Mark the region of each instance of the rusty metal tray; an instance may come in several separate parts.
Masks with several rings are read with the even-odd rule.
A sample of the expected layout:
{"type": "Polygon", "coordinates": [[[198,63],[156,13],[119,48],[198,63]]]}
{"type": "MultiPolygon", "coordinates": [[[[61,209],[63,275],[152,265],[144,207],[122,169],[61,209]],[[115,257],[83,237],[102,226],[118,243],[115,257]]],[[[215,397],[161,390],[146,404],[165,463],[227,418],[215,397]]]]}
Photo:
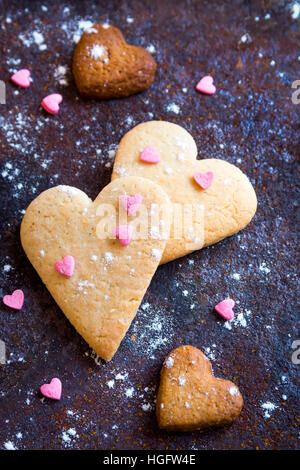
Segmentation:
{"type": "Polygon", "coordinates": [[[6,364],[0,365],[0,448],[39,449],[293,449],[298,447],[299,397],[297,386],[299,367],[292,359],[294,341],[299,339],[297,303],[296,220],[297,201],[296,159],[299,148],[299,106],[292,102],[292,84],[299,76],[299,20],[294,2],[145,0],[141,1],[53,1],[35,2],[10,0],[1,2],[0,77],[6,84],[6,104],[0,104],[0,189],[1,193],[0,296],[22,287],[25,293],[25,307],[19,312],[0,306],[0,337],[6,346],[6,364]],[[26,206],[42,191],[59,183],[77,186],[93,198],[109,182],[114,152],[122,136],[136,124],[152,119],[168,120],[184,126],[196,139],[200,158],[222,158],[237,165],[248,174],[256,189],[259,203],[257,214],[251,224],[240,233],[215,245],[160,267],[155,275],[134,322],[114,359],[108,364],[99,361],[61,312],[33,269],[21,248],[19,234],[20,223],[26,206]],[[215,374],[236,381],[244,395],[245,406],[239,419],[229,428],[184,434],[160,431],[154,418],[155,392],[163,359],[170,350],[182,344],[191,344],[200,348],[211,358],[215,374]],[[158,64],[155,82],[149,90],[130,98],[103,102],[85,100],[78,96],[70,70],[74,41],[88,22],[108,21],[121,28],[129,42],[150,48],[158,64]],[[213,310],[215,303],[230,294],[236,300],[238,317],[229,330],[213,310]],[[42,400],[38,390],[41,384],[49,380],[58,375],[63,383],[63,398],[59,403],[42,400]],[[64,98],[60,113],[55,117],[47,115],[39,106],[42,96],[53,91],[61,92],[64,98]],[[28,90],[19,89],[9,82],[10,75],[22,66],[32,69],[33,83],[28,90]],[[200,77],[208,72],[214,76],[218,92],[212,97],[196,94],[194,87],[200,77]]]}

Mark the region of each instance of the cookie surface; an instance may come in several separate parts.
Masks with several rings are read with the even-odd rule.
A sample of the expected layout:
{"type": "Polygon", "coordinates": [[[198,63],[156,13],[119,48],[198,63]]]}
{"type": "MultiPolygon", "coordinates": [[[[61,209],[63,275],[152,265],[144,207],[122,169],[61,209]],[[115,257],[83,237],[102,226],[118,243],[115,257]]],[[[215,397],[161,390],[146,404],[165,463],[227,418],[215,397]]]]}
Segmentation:
{"type": "Polygon", "coordinates": [[[156,63],[152,56],[146,49],[139,47],[127,44],[120,30],[113,26],[106,24],[96,24],[84,32],[74,51],[73,64],[72,68],[75,81],[78,89],[81,94],[87,97],[105,99],[125,97],[142,91],[150,87],[155,77],[156,63]]]}
{"type": "Polygon", "coordinates": [[[161,371],[161,376],[156,405],[157,420],[160,428],[175,431],[191,431],[211,427],[231,424],[239,415],[243,406],[243,398],[237,387],[231,381],[215,378],[212,374],[212,370],[210,362],[200,350],[192,346],[181,346],[171,352],[165,361],[161,371]]]}
{"type": "Polygon", "coordinates": [[[213,244],[237,232],[243,228],[250,222],[256,211],[257,201],[255,192],[246,175],[233,165],[223,160],[214,159],[196,160],[197,150],[193,137],[183,128],[175,124],[162,121],[150,121],[138,125],[128,132],[122,139],[119,145],[113,169],[112,180],[122,176],[135,175],[148,178],[157,183],[167,192],[173,204],[188,205],[195,204],[204,206],[204,233],[200,215],[193,222],[194,238],[193,243],[185,239],[184,235],[180,238],[175,234],[174,225],[161,262],[165,263],[202,247],[213,244]],[[149,146],[154,147],[160,156],[160,161],[154,165],[140,161],[140,153],[149,146]],[[212,183],[208,189],[203,190],[194,179],[194,173],[200,173],[213,172],[214,176],[212,183]]]}
{"type": "Polygon", "coordinates": [[[164,237],[151,232],[151,224],[146,225],[147,239],[136,239],[134,235],[128,246],[122,246],[119,239],[107,236],[123,217],[128,216],[128,223],[133,225],[138,221],[147,223],[149,211],[153,211],[153,203],[160,207],[169,204],[168,196],[160,187],[149,180],[136,177],[127,177],[111,183],[103,189],[93,203],[83,191],[67,186],[54,187],[40,194],[29,206],[24,216],[21,227],[21,239],[23,247],[29,259],[59,306],[76,329],[99,356],[106,360],[112,359],[134,317],[163,253],[170,224],[168,210],[155,214],[164,227],[164,237]],[[120,197],[125,194],[131,195],[137,193],[142,196],[145,212],[138,217],[129,215],[119,202],[120,197]],[[71,277],[64,276],[55,270],[55,263],[67,255],[71,255],[75,261],[75,269],[71,277]]]}

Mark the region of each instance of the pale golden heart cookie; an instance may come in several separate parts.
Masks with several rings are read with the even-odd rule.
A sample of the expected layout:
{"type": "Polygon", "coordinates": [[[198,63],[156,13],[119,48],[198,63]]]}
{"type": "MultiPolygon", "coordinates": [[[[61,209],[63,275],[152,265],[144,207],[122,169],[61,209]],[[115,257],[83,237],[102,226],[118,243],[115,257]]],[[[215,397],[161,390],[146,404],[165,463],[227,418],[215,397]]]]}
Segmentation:
{"type": "Polygon", "coordinates": [[[212,374],[212,370],[210,362],[200,350],[192,346],[181,346],[170,353],[164,363],[162,370],[156,405],[156,411],[159,428],[176,431],[191,431],[216,426],[230,425],[239,415],[243,406],[243,398],[238,388],[231,381],[215,378],[212,374]]]}
{"type": "Polygon", "coordinates": [[[196,160],[197,150],[194,140],[188,132],[178,125],[161,121],[150,121],[136,126],[123,137],[119,145],[112,174],[112,181],[122,176],[134,175],[148,178],[157,183],[167,192],[172,203],[184,205],[196,204],[204,206],[204,233],[200,215],[193,221],[194,239],[187,241],[184,237],[178,238],[174,230],[174,224],[171,224],[171,234],[164,253],[161,263],[165,263],[202,247],[213,244],[237,232],[243,228],[250,222],[256,211],[257,201],[255,192],[248,178],[235,166],[222,160],[214,159],[196,160]],[[150,146],[154,147],[161,159],[157,164],[147,163],[140,160],[141,151],[150,146]],[[213,172],[214,176],[213,181],[208,189],[202,189],[194,179],[195,172],[205,173],[213,172]]]}
{"type": "Polygon", "coordinates": [[[163,206],[169,208],[169,198],[161,188],[149,180],[137,177],[126,177],[113,182],[104,188],[93,203],[83,191],[67,186],[54,187],[40,194],[29,206],[24,216],[21,227],[21,241],[26,254],[57,303],[76,329],[99,356],[106,360],[110,360],[117,350],[134,317],[164,251],[170,228],[169,210],[160,211],[163,206]],[[110,235],[116,225],[122,225],[122,220],[128,216],[127,223],[135,227],[131,242],[126,246],[121,245],[118,238],[113,239],[110,235]],[[141,214],[129,215],[126,210],[119,202],[121,196],[138,194],[142,197],[141,214]],[[75,260],[75,268],[72,277],[66,277],[55,270],[53,265],[67,256],[72,256],[75,260]],[[139,221],[146,231],[146,239],[138,239],[134,234],[143,233],[139,227],[134,225],[139,221]],[[149,213],[154,217],[149,223],[149,213]],[[158,232],[158,226],[164,227],[158,232]]]}

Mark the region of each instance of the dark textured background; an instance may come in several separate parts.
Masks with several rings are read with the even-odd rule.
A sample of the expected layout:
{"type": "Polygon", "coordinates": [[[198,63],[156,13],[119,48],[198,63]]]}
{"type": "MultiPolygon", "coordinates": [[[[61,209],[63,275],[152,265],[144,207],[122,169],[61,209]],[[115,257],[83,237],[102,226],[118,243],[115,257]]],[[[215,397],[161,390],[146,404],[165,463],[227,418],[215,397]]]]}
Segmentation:
{"type": "Polygon", "coordinates": [[[297,388],[299,366],[292,364],[292,342],[298,338],[296,303],[296,159],[299,142],[299,107],[291,102],[291,83],[299,78],[299,19],[293,19],[293,2],[146,0],[142,1],[20,2],[1,2],[0,79],[7,81],[7,105],[0,105],[0,185],[1,197],[0,296],[22,287],[25,293],[25,306],[19,313],[0,304],[0,338],[6,342],[8,364],[0,366],[0,448],[37,449],[67,448],[84,449],[265,449],[294,448],[298,447],[299,394],[297,388]],[[235,164],[248,174],[257,192],[259,204],[257,214],[251,224],[238,235],[158,269],[132,326],[113,360],[107,364],[97,360],[84,340],[77,334],[54,302],[27,259],[20,246],[19,229],[24,209],[42,191],[56,184],[75,185],[93,198],[109,182],[114,151],[121,137],[135,124],[154,118],[176,122],[190,131],[197,143],[200,158],[211,157],[221,158],[235,164]],[[199,347],[211,358],[215,374],[236,381],[244,396],[245,406],[240,417],[230,428],[183,434],[158,431],[154,410],[155,392],[163,359],[170,350],[184,343],[199,347]],[[146,47],[154,46],[158,68],[154,85],[144,93],[125,99],[102,102],[83,100],[77,94],[70,71],[75,36],[80,34],[80,20],[95,22],[108,21],[121,29],[129,42],[146,47]],[[228,295],[236,300],[236,319],[229,330],[213,310],[214,305],[228,295]],[[38,388],[54,376],[61,377],[64,397],[59,403],[41,399],[38,388]],[[58,116],[47,115],[39,106],[41,99],[50,92],[61,92],[64,99],[58,116]],[[21,89],[8,82],[12,73],[25,66],[32,71],[33,83],[29,89],[21,89]],[[207,73],[213,74],[218,92],[210,97],[195,93],[194,86],[207,73]],[[57,67],[68,65],[66,77],[57,77],[57,67]],[[268,411],[261,406],[269,401],[275,408],[268,411]]]}

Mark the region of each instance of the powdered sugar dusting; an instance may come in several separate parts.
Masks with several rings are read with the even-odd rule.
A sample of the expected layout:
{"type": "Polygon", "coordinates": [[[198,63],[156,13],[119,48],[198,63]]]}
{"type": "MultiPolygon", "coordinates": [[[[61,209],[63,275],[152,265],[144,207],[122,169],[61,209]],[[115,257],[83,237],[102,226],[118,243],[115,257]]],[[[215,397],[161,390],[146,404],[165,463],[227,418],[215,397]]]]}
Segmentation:
{"type": "Polygon", "coordinates": [[[154,54],[156,51],[156,49],[154,45],[152,44],[148,44],[150,45],[146,47],[148,48],[146,48],[149,53],[154,54]]]}
{"type": "Polygon", "coordinates": [[[113,254],[110,252],[106,252],[104,256],[105,258],[106,263],[110,264],[111,263],[113,262],[114,258],[113,254]]]}
{"type": "Polygon", "coordinates": [[[238,390],[235,386],[231,386],[229,389],[229,392],[231,396],[235,396],[238,395],[238,390]]]}
{"type": "Polygon", "coordinates": [[[7,450],[17,450],[17,448],[13,442],[9,441],[8,441],[4,443],[4,448],[7,450]]]}
{"type": "Polygon", "coordinates": [[[179,385],[183,386],[185,385],[187,380],[186,377],[182,376],[180,376],[179,375],[178,380],[179,385]]]}
{"type": "Polygon", "coordinates": [[[270,269],[267,265],[265,261],[261,263],[259,267],[259,270],[266,274],[269,274],[270,273],[270,269]]]}
{"type": "Polygon", "coordinates": [[[110,380],[107,382],[107,386],[110,388],[114,388],[115,381],[114,380],[110,380]]]}
{"type": "Polygon", "coordinates": [[[58,190],[63,192],[69,195],[70,196],[74,196],[78,194],[79,190],[76,188],[70,186],[64,185],[59,185],[61,186],[57,186],[57,188],[58,190]]]}
{"type": "Polygon", "coordinates": [[[37,30],[32,31],[32,32],[24,34],[23,33],[18,36],[26,47],[31,47],[32,45],[36,45],[40,51],[43,51],[47,49],[47,45],[44,42],[44,38],[43,34],[39,31],[37,30]]]}
{"type": "MultiPolygon", "coordinates": [[[[76,43],[78,43],[82,34],[85,30],[89,30],[92,28],[93,24],[94,23],[89,20],[80,20],[77,25],[77,28],[73,36],[73,41],[76,43]]],[[[67,25],[65,25],[66,30],[67,29],[67,25]]]]}
{"type": "Polygon", "coordinates": [[[135,321],[132,326],[132,332],[135,339],[135,347],[136,353],[155,359],[155,353],[157,352],[161,353],[162,349],[166,355],[169,351],[169,344],[175,332],[175,323],[174,312],[171,308],[167,310],[152,306],[146,302],[141,305],[136,318],[142,320],[143,327],[139,327],[139,321],[135,321]]]}
{"type": "Polygon", "coordinates": [[[125,393],[126,397],[130,397],[129,398],[133,397],[134,393],[134,389],[135,388],[131,387],[127,389],[126,389],[125,393]]]}
{"type": "Polygon", "coordinates": [[[299,18],[300,14],[300,4],[299,2],[295,2],[290,6],[291,14],[291,18],[295,20],[299,18]]]}
{"type": "Polygon", "coordinates": [[[179,105],[178,105],[174,103],[169,103],[166,108],[167,112],[171,112],[175,114],[179,114],[180,113],[180,109],[179,105]]]}
{"type": "Polygon", "coordinates": [[[223,326],[227,329],[231,331],[233,327],[241,327],[246,328],[248,325],[249,321],[251,318],[251,311],[247,309],[243,310],[245,311],[240,312],[231,320],[226,321],[223,326]]]}
{"type": "Polygon", "coordinates": [[[261,407],[264,411],[264,417],[267,419],[271,417],[271,413],[277,408],[279,407],[273,403],[269,401],[262,404],[261,407]]]}
{"type": "Polygon", "coordinates": [[[68,85],[68,81],[66,77],[68,69],[69,68],[65,65],[59,65],[56,69],[54,73],[54,77],[56,80],[60,85],[64,86],[68,85]]]}
{"type": "Polygon", "coordinates": [[[162,251],[154,248],[151,251],[151,256],[155,258],[155,259],[159,261],[161,259],[162,255],[162,251]]]}
{"type": "Polygon", "coordinates": [[[165,361],[164,366],[165,364],[165,367],[169,369],[170,368],[174,365],[174,360],[173,356],[170,355],[165,361]]]}
{"type": "Polygon", "coordinates": [[[105,46],[96,44],[91,48],[90,53],[91,57],[95,60],[103,59],[105,63],[108,63],[109,60],[107,56],[107,49],[105,46]]]}
{"type": "Polygon", "coordinates": [[[75,428],[70,428],[67,430],[62,432],[60,439],[61,439],[64,446],[65,447],[70,447],[74,446],[74,442],[79,436],[77,433],[75,428]]]}
{"type": "Polygon", "coordinates": [[[89,28],[85,30],[85,33],[91,34],[96,33],[98,33],[97,29],[93,28],[89,28]]]}

